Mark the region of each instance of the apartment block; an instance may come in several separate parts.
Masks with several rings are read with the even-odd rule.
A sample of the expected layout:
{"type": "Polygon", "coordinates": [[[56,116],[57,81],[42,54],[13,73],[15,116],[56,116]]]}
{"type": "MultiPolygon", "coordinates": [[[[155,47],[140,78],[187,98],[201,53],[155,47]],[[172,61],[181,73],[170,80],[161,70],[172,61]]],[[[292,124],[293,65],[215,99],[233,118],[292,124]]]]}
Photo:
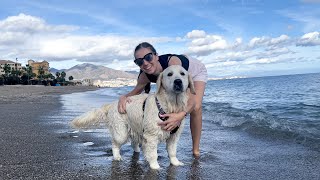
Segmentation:
{"type": "Polygon", "coordinates": [[[8,64],[9,65],[11,69],[19,70],[23,70],[22,69],[21,63],[17,63],[9,60],[0,60],[0,75],[1,75],[5,74],[4,69],[5,64],[8,64]]]}

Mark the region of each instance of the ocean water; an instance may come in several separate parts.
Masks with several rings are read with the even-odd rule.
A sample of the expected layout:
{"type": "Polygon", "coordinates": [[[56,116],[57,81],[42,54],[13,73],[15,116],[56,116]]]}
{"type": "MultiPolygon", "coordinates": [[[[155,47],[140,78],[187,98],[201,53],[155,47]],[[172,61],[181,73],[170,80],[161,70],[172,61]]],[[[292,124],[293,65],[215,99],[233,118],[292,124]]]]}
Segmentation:
{"type": "MultiPolygon", "coordinates": [[[[121,150],[123,161],[119,163],[112,161],[112,148],[110,134],[106,128],[78,131],[71,128],[69,124],[72,119],[79,115],[110,102],[118,100],[119,96],[129,92],[134,87],[108,88],[102,88],[96,91],[68,94],[60,96],[62,107],[54,116],[44,118],[46,123],[50,124],[55,123],[64,124],[64,128],[55,130],[71,144],[71,149],[85,158],[92,169],[103,166],[102,176],[110,172],[121,177],[127,175],[131,177],[149,177],[163,179],[170,177],[174,179],[219,179],[319,179],[320,157],[320,74],[310,74],[253,78],[209,81],[206,87],[205,96],[203,100],[203,125],[200,148],[201,154],[199,159],[193,157],[191,152],[192,146],[189,117],[186,118],[186,125],[178,144],[177,157],[186,165],[176,168],[170,164],[164,143],[158,145],[158,158],[160,165],[163,169],[157,173],[150,171],[142,153],[138,154],[134,153],[129,143],[123,146],[121,150]]],[[[154,83],[150,92],[155,92],[156,87],[154,83]]]]}
{"type": "Polygon", "coordinates": [[[252,78],[225,80],[209,81],[206,88],[205,96],[203,102],[204,113],[206,121],[210,121],[224,127],[233,128],[248,132],[252,134],[279,139],[291,140],[297,143],[312,147],[319,150],[320,146],[320,73],[314,74],[305,74],[252,78]]]}
{"type": "MultiPolygon", "coordinates": [[[[225,128],[239,131],[243,131],[255,136],[277,139],[282,139],[309,146],[318,150],[320,149],[320,73],[314,74],[306,74],[265,77],[224,80],[218,80],[208,81],[203,100],[203,121],[207,123],[212,123],[225,128]]],[[[128,92],[134,87],[121,87],[119,88],[104,88],[97,91],[76,94],[72,95],[74,97],[72,102],[66,95],[66,102],[71,106],[75,104],[84,106],[80,109],[84,112],[96,107],[100,107],[102,104],[117,100],[119,96],[128,92]]],[[[156,86],[153,83],[151,92],[155,91],[156,86]]]]}

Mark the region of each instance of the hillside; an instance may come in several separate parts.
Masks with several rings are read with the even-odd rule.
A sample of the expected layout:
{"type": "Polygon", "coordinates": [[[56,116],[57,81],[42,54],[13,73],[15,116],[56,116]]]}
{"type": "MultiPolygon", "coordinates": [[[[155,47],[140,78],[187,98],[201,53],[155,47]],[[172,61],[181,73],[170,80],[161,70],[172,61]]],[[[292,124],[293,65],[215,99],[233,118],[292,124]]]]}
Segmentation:
{"type": "Polygon", "coordinates": [[[120,78],[132,79],[136,79],[138,75],[134,74],[125,72],[124,71],[116,70],[103,66],[99,66],[91,64],[85,63],[83,64],[77,65],[69,69],[59,70],[58,70],[54,68],[50,69],[50,72],[55,76],[55,72],[59,71],[60,72],[65,71],[67,75],[67,77],[71,76],[75,79],[83,79],[102,80],[108,80],[120,78]]]}

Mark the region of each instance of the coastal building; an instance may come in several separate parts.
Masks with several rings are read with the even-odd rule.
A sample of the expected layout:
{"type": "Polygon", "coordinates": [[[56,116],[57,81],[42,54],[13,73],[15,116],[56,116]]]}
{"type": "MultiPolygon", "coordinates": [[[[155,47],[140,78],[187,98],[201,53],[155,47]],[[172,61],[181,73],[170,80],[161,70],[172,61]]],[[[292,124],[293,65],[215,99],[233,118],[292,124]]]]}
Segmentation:
{"type": "Polygon", "coordinates": [[[14,62],[9,60],[0,60],[0,75],[1,75],[5,74],[4,69],[5,64],[8,64],[9,65],[11,69],[19,70],[23,70],[22,69],[21,63],[14,62]]]}
{"type": "Polygon", "coordinates": [[[102,80],[97,80],[93,82],[93,85],[99,87],[116,87],[131,86],[135,86],[137,82],[136,79],[116,78],[118,79],[102,80]]]}
{"type": "Polygon", "coordinates": [[[41,69],[42,68],[44,72],[44,74],[48,74],[50,73],[49,70],[49,63],[46,61],[39,62],[35,62],[35,61],[30,59],[29,61],[28,59],[28,65],[32,67],[32,72],[36,74],[37,77],[39,74],[39,69],[41,69]]]}
{"type": "Polygon", "coordinates": [[[83,86],[93,86],[93,83],[91,79],[84,79],[82,80],[81,81],[81,82],[83,86]]]}

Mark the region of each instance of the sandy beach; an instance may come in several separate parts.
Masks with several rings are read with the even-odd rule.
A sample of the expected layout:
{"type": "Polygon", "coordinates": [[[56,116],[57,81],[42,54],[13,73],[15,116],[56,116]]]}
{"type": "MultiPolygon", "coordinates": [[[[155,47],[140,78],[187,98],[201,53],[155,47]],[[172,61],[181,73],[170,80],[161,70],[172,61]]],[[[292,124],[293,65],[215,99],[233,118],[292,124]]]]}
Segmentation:
{"type": "MultiPolygon", "coordinates": [[[[82,92],[95,90],[99,89],[97,87],[89,86],[52,86],[32,85],[8,85],[4,86],[0,86],[0,102],[2,103],[21,102],[35,102],[42,103],[47,100],[52,100],[52,97],[56,97],[59,95],[64,94],[68,94],[76,92],[82,92]],[[41,102],[38,101],[43,101],[41,102]]],[[[51,102],[47,102],[45,103],[49,103],[51,102]]]]}
{"type": "Polygon", "coordinates": [[[96,87],[72,86],[63,87],[27,86],[16,86],[0,86],[0,138],[1,145],[0,148],[0,179],[73,179],[91,177],[85,173],[79,174],[67,167],[72,167],[75,161],[81,161],[82,157],[69,150],[64,137],[60,134],[56,133],[52,130],[62,128],[58,125],[47,126],[43,124],[41,117],[57,112],[61,106],[59,95],[77,92],[96,90],[96,87]]]}
{"type": "Polygon", "coordinates": [[[94,87],[55,87],[33,86],[0,86],[0,143],[0,179],[246,179],[319,179],[320,153],[307,147],[277,139],[250,136],[246,133],[228,129],[216,125],[208,121],[204,120],[201,144],[201,158],[193,158],[191,151],[191,138],[188,118],[178,146],[178,158],[186,165],[178,167],[170,166],[164,144],[159,146],[159,162],[162,169],[158,171],[151,170],[141,153],[134,154],[129,144],[122,148],[123,161],[118,162],[112,160],[111,139],[106,129],[91,130],[84,132],[77,132],[69,127],[69,122],[75,117],[91,108],[89,104],[98,103],[97,99],[102,99],[95,94],[89,94],[94,90],[99,89],[94,87]]]}

